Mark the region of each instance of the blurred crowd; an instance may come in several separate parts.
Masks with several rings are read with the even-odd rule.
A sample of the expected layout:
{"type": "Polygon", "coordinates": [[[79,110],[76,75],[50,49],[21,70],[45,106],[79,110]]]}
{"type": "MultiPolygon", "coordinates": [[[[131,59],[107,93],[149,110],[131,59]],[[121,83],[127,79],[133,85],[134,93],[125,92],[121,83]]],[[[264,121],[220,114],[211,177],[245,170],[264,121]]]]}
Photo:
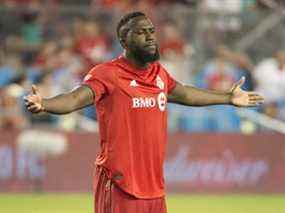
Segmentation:
{"type": "MultiPolygon", "coordinates": [[[[55,116],[47,114],[33,115],[25,110],[22,99],[31,89],[31,84],[36,84],[44,97],[50,97],[70,90],[80,83],[87,72],[94,66],[119,55],[122,50],[116,38],[115,31],[116,23],[123,14],[131,10],[144,10],[151,18],[157,27],[161,56],[161,62],[178,81],[209,89],[220,90],[229,90],[232,84],[242,76],[247,78],[243,89],[260,91],[265,97],[267,102],[262,108],[254,109],[273,118],[285,120],[284,102],[285,98],[285,53],[282,48],[276,49],[274,54],[257,61],[252,60],[252,56],[244,52],[237,51],[223,43],[216,43],[215,36],[239,31],[243,25],[243,20],[235,17],[226,22],[216,19],[213,25],[216,29],[207,29],[199,41],[209,46],[204,63],[196,64],[200,57],[199,43],[194,42],[196,35],[191,25],[195,20],[185,20],[184,10],[200,8],[203,13],[216,13],[227,11],[231,14],[240,14],[243,10],[251,11],[255,8],[260,9],[269,6],[262,1],[254,0],[230,0],[231,4],[227,4],[227,0],[206,0],[202,1],[188,0],[173,1],[169,0],[150,0],[146,1],[134,0],[98,0],[80,1],[80,5],[86,5],[80,9],[77,1],[53,0],[49,1],[39,0],[5,0],[0,3],[0,71],[0,128],[26,128],[32,125],[62,128],[66,130],[95,129],[96,113],[93,107],[89,107],[81,111],[65,116],[55,116]],[[176,8],[170,14],[169,8],[176,8]]],[[[169,105],[169,127],[171,131],[218,131],[239,132],[243,121],[234,107],[219,106],[200,108],[186,108],[181,106],[169,105]]]]}

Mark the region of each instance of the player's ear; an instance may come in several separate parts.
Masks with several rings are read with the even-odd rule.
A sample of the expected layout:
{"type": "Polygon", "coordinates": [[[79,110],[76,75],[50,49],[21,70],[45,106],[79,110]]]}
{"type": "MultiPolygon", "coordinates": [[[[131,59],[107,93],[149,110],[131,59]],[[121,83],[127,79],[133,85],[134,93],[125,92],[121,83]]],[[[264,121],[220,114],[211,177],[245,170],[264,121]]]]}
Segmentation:
{"type": "Polygon", "coordinates": [[[119,40],[122,47],[125,48],[126,46],[126,39],[124,38],[120,38],[119,40]]]}
{"type": "Polygon", "coordinates": [[[123,48],[126,48],[127,45],[126,42],[127,39],[126,39],[128,31],[128,28],[124,27],[123,26],[119,33],[119,39],[120,43],[123,48]]]}

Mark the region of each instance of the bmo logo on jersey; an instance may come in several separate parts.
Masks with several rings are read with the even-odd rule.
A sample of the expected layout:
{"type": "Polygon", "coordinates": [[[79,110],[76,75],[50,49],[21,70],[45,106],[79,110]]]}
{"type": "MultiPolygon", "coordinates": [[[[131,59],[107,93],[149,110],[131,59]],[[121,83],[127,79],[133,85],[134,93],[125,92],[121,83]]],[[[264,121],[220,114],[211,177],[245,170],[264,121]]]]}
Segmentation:
{"type": "Polygon", "coordinates": [[[148,97],[142,98],[140,97],[132,98],[132,108],[152,108],[157,106],[155,105],[157,105],[160,111],[164,111],[166,107],[166,104],[167,100],[166,95],[162,92],[156,97],[158,98],[152,97],[148,97]]]}

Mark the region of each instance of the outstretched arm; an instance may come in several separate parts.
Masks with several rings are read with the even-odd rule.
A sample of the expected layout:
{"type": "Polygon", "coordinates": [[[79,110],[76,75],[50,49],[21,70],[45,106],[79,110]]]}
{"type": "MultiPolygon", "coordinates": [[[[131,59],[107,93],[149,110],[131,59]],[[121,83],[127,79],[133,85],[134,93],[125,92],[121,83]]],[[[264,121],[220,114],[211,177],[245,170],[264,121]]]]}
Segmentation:
{"type": "Polygon", "coordinates": [[[32,94],[29,95],[24,98],[25,104],[27,108],[30,112],[35,113],[46,112],[54,114],[66,114],[80,109],[92,104],[94,99],[94,95],[91,89],[87,86],[81,86],[67,93],[61,94],[57,96],[50,98],[46,99],[42,98],[36,87],[33,84],[32,89],[32,94]]]}
{"type": "Polygon", "coordinates": [[[192,86],[188,86],[178,83],[171,93],[169,94],[168,99],[169,102],[190,106],[204,106],[208,105],[227,104],[232,104],[232,105],[245,107],[250,106],[256,106],[260,104],[264,101],[263,97],[258,94],[254,92],[248,92],[241,89],[241,87],[245,80],[244,76],[241,80],[234,84],[231,90],[223,92],[208,90],[200,89],[192,86]]]}

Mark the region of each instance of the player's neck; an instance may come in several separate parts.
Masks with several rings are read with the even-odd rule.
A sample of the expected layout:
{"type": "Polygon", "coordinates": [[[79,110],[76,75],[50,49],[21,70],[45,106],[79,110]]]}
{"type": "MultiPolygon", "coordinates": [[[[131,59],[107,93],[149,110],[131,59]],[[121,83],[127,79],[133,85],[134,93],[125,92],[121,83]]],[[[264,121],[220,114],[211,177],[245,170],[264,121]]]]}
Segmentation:
{"type": "Polygon", "coordinates": [[[149,64],[150,63],[145,63],[138,60],[130,53],[126,51],[124,51],[123,55],[129,62],[130,63],[135,67],[137,67],[139,69],[144,69],[148,68],[149,64]]]}

